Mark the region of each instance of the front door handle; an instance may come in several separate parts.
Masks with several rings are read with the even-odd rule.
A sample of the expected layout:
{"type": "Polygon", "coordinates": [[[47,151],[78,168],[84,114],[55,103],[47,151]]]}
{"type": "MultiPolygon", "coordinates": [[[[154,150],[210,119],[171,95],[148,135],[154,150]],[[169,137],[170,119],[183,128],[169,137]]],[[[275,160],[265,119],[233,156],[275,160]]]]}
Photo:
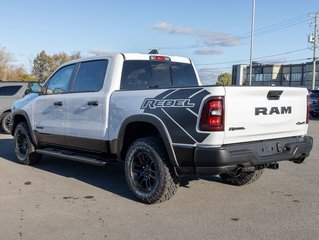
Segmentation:
{"type": "Polygon", "coordinates": [[[64,104],[60,101],[56,101],[58,102],[54,102],[54,106],[62,106],[64,104]]]}
{"type": "Polygon", "coordinates": [[[98,101],[90,101],[86,104],[89,106],[98,106],[98,104],[99,106],[98,101]]]}

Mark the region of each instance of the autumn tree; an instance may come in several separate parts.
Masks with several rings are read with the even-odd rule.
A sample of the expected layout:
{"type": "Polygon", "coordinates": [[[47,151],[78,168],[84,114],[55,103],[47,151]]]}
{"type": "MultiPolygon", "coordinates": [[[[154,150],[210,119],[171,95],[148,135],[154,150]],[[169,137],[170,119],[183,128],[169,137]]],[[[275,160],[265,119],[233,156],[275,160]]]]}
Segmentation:
{"type": "Polygon", "coordinates": [[[39,81],[37,80],[43,81],[47,79],[59,66],[68,61],[77,59],[81,57],[81,52],[74,52],[70,54],[70,55],[64,52],[59,53],[51,55],[47,55],[45,51],[41,51],[36,57],[33,62],[32,70],[32,74],[28,73],[28,72],[23,65],[19,66],[10,64],[10,62],[13,58],[11,53],[4,47],[0,46],[0,80],[28,81],[39,81]]]}
{"type": "Polygon", "coordinates": [[[36,77],[28,73],[24,66],[10,66],[10,68],[9,75],[7,79],[9,80],[22,81],[34,82],[36,81],[36,77]]]}
{"type": "Polygon", "coordinates": [[[28,72],[24,67],[23,65],[19,66],[14,65],[10,64],[10,60],[11,61],[13,57],[11,53],[4,47],[0,47],[0,80],[23,81],[33,81],[37,80],[30,74],[28,72]]]}
{"type": "Polygon", "coordinates": [[[36,57],[33,62],[33,67],[32,72],[36,79],[42,82],[46,80],[59,66],[68,61],[80,58],[81,56],[80,52],[76,52],[69,55],[67,53],[63,52],[51,55],[48,55],[43,49],[36,57]]]}
{"type": "Polygon", "coordinates": [[[224,86],[231,85],[232,83],[232,75],[229,73],[223,73],[218,76],[218,81],[217,79],[216,85],[220,85],[224,86]]]}
{"type": "Polygon", "coordinates": [[[70,56],[69,55],[70,60],[75,60],[81,58],[81,52],[79,51],[73,51],[70,56]]]}
{"type": "Polygon", "coordinates": [[[9,53],[5,47],[0,46],[0,80],[6,80],[9,70],[9,63],[12,57],[10,53],[9,53]]]}

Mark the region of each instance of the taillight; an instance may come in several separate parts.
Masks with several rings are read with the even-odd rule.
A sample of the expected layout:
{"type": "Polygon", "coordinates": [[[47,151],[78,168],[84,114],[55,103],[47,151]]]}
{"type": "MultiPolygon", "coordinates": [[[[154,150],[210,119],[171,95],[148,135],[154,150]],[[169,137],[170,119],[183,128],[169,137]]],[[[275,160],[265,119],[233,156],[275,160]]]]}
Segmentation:
{"type": "Polygon", "coordinates": [[[205,102],[201,115],[200,124],[199,126],[200,130],[205,131],[223,131],[224,129],[224,98],[222,97],[212,97],[214,98],[210,98],[205,102]]]}
{"type": "Polygon", "coordinates": [[[310,106],[310,97],[311,96],[307,95],[307,107],[306,120],[306,124],[310,123],[309,122],[309,118],[310,106]]]}

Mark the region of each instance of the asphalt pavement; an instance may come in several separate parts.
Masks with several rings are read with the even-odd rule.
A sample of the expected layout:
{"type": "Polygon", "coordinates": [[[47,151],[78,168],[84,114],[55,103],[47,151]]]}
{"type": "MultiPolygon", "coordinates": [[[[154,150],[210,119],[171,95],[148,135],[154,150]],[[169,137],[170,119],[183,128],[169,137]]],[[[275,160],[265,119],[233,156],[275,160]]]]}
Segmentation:
{"type": "Polygon", "coordinates": [[[0,135],[0,240],[7,240],[26,239],[24,240],[113,239],[126,240],[133,239],[146,240],[153,239],[186,240],[191,239],[230,240],[234,239],[253,240],[260,239],[277,240],[315,240],[319,238],[319,121],[315,120],[310,122],[309,135],[314,136],[314,146],[311,156],[299,165],[289,162],[281,162],[279,170],[265,170],[263,176],[255,183],[240,187],[223,184],[218,177],[197,178],[195,177],[182,179],[181,186],[174,197],[166,202],[153,205],[146,205],[137,201],[127,187],[122,165],[117,163],[103,168],[45,156],[37,166],[25,166],[18,164],[14,153],[12,136],[0,135]]]}

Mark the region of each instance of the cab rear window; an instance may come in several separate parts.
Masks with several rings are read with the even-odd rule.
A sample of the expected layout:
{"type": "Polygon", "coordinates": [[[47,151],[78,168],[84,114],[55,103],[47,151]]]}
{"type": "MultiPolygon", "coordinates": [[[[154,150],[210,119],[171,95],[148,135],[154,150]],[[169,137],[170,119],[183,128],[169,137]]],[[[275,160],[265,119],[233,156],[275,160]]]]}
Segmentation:
{"type": "Polygon", "coordinates": [[[123,65],[123,68],[121,82],[121,90],[130,90],[149,89],[160,88],[183,87],[189,87],[198,86],[198,82],[196,76],[193,66],[191,64],[163,61],[132,60],[126,60],[123,65]]]}

